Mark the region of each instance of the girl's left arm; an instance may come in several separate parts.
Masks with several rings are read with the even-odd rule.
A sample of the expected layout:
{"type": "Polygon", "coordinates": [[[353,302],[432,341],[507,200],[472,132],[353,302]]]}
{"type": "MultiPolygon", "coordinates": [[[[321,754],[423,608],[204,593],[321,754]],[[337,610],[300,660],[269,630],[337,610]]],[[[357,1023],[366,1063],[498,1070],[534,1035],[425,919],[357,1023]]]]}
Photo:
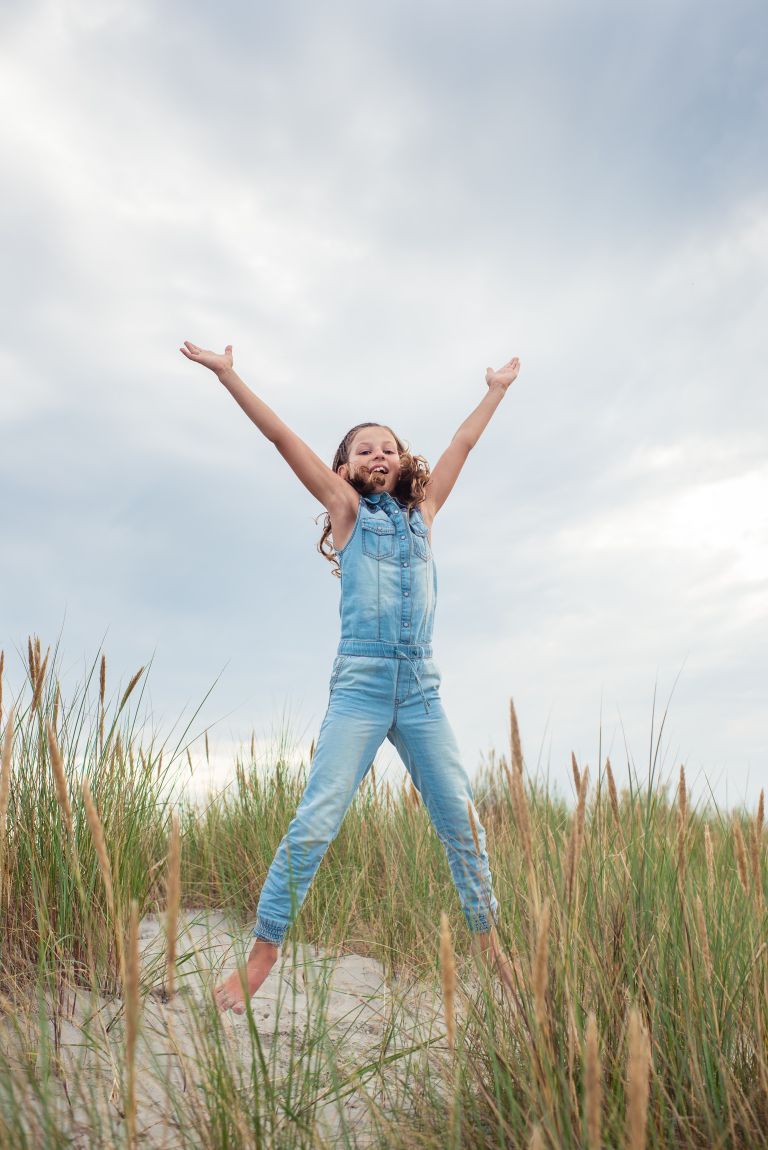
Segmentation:
{"type": "Polygon", "coordinates": [[[476,444],[510,385],[517,378],[521,363],[516,356],[497,371],[489,367],[486,372],[487,393],[481,402],[456,431],[448,447],[441,456],[432,471],[425,492],[425,498],[422,508],[432,520],[447,499],[471,450],[476,444]]]}

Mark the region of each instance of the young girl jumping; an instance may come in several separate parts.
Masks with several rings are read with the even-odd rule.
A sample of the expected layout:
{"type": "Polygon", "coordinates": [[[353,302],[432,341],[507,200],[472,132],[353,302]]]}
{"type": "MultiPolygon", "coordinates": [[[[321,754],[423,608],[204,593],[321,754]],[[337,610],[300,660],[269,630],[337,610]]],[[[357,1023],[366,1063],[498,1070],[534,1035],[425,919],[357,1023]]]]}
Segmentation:
{"type": "Polygon", "coordinates": [[[446,852],[462,909],[481,955],[511,989],[513,982],[512,965],[500,948],[494,928],[498,906],[494,894],[482,826],[474,806],[471,787],[439,695],[440,673],[431,653],[437,582],[431,547],[431,525],[450,493],[465,462],[520,369],[515,357],[497,371],[486,369],[487,394],[459,428],[432,471],[422,457],[412,454],[387,425],[360,423],[344,436],[330,468],[235,374],[231,345],[221,355],[185,341],[182,354],[212,370],[256,426],[271,441],[304,485],[328,511],[319,547],[341,578],[341,637],[330,680],[329,700],[303,797],[269,869],[258,903],[254,945],[244,970],[234,972],[214,990],[218,1009],[244,1013],[246,999],[261,986],[277,960],[278,949],[301,906],[318,867],[385,736],[395,746],[424,802],[446,852]]]}

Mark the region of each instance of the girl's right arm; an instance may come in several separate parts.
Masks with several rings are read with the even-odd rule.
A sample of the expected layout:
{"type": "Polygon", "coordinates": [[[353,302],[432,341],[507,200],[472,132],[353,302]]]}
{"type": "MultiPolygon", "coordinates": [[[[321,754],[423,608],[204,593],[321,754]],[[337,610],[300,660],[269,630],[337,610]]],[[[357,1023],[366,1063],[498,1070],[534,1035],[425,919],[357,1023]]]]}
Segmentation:
{"type": "Polygon", "coordinates": [[[306,488],[332,513],[345,507],[357,512],[358,496],[355,490],[320,459],[303,440],[290,429],[243,381],[233,369],[232,347],[228,344],[223,355],[197,347],[188,341],[179,349],[185,357],[212,370],[240,406],[268,440],[272,442],[306,488]]]}

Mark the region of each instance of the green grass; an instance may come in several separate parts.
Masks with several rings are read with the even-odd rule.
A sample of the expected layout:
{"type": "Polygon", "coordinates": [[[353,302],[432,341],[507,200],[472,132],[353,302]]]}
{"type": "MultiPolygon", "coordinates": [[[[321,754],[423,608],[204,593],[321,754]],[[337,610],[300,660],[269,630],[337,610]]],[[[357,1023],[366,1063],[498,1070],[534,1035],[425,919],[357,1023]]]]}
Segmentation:
{"type": "MultiPolygon", "coordinates": [[[[585,1147],[584,1040],[589,1013],[597,1017],[602,1091],[601,1146],[627,1146],[627,1036],[630,1008],[637,1006],[650,1041],[651,1063],[647,1127],[638,1146],[695,1148],[768,1146],[768,934],[765,832],[756,814],[684,809],[658,782],[652,766],[645,786],[637,778],[612,806],[604,767],[592,769],[580,838],[572,845],[576,812],[543,788],[525,785],[523,811],[513,799],[507,758],[493,754],[476,786],[501,911],[500,938],[524,974],[515,998],[503,998],[468,962],[470,946],[442,848],[420,802],[366,782],[318,873],[294,932],[294,940],[370,955],[399,986],[419,981],[439,991],[438,941],[440,910],[448,911],[461,974],[456,1055],[450,1058],[440,1026],[411,1034],[396,990],[377,1046],[356,1066],[328,1013],[328,989],[322,979],[312,989],[308,1026],[291,1029],[290,1000],[282,1004],[267,1035],[252,1012],[240,1031],[236,1058],[225,1026],[206,999],[194,1005],[193,1052],[144,1071],[167,1121],[164,1143],[139,1104],[139,1143],[186,1147],[328,1146],[316,1115],[336,1106],[336,1144],[354,1146],[359,1135],[345,1117],[353,1095],[367,1107],[366,1138],[393,1147],[506,1147],[510,1146],[585,1147]],[[533,969],[541,907],[550,907],[542,1000],[535,1002],[533,969]],[[520,829],[527,810],[532,854],[529,866],[520,829]],[[735,829],[737,821],[746,847],[740,872],[735,829]],[[705,840],[707,828],[713,850],[709,869],[705,840]]],[[[7,823],[0,831],[0,1146],[129,1145],[124,1117],[125,1071],[121,978],[115,938],[126,939],[132,899],[142,915],[162,913],[173,774],[180,760],[138,721],[143,677],[127,699],[100,691],[98,660],[71,700],[56,702],[56,652],[40,684],[33,643],[27,682],[16,701],[7,823]],[[78,1015],[83,1055],[111,1068],[77,1089],[61,1035],[73,1024],[72,995],[94,1004],[87,1021],[78,1015]],[[110,914],[80,791],[86,776],[102,820],[115,888],[115,915],[110,914]],[[73,819],[71,840],[56,795],[46,730],[52,723],[64,760],[73,819]]],[[[272,856],[297,804],[305,780],[277,760],[265,771],[243,756],[236,765],[235,783],[203,806],[181,805],[183,907],[226,911],[244,924],[250,921],[272,856]]],[[[165,973],[160,959],[143,967],[141,987],[145,1026],[162,995],[165,973]]],[[[182,946],[178,970],[192,968],[199,956],[182,946]]],[[[5,737],[9,704],[7,683],[0,737],[5,737]]]]}

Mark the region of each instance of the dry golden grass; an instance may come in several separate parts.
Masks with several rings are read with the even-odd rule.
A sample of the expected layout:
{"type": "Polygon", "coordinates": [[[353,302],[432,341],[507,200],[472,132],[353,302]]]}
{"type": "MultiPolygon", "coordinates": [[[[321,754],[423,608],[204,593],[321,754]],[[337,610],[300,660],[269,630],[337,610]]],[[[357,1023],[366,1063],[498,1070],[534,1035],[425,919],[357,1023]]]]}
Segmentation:
{"type": "Polygon", "coordinates": [[[119,714],[124,708],[140,679],[145,669],[143,666],[133,675],[124,692],[119,705],[117,714],[119,714]]]}
{"type": "MultiPolygon", "coordinates": [[[[742,864],[734,818],[694,806],[682,771],[675,796],[666,785],[650,791],[634,779],[620,798],[607,760],[607,787],[590,788],[587,767],[570,760],[578,797],[574,807],[525,778],[521,751],[512,751],[512,769],[502,755],[478,781],[467,812],[476,852],[486,840],[500,909],[499,943],[515,960],[515,994],[507,999],[479,979],[466,999],[467,1013],[457,1025],[457,967],[472,950],[439,837],[428,832],[428,814],[412,790],[370,776],[321,866],[297,924],[295,939],[364,951],[381,961],[394,986],[435,971],[435,907],[447,907],[439,921],[439,984],[430,985],[430,1042],[402,1051],[394,1020],[390,1044],[377,1052],[381,1084],[401,1065],[412,1090],[415,1118],[405,1112],[382,1119],[381,1142],[396,1150],[505,1150],[509,1146],[665,1148],[674,1129],[678,1150],[768,1150],[768,955],[763,897],[767,880],[762,795],[756,818],[741,814],[742,864]],[[452,1058],[429,1057],[430,1045],[446,1042],[452,1058]]],[[[234,784],[200,808],[180,808],[177,818],[157,781],[162,747],[136,736],[133,701],[118,725],[95,663],[86,699],[64,707],[61,731],[45,720],[53,712],[55,669],[49,661],[37,711],[22,703],[3,731],[0,814],[5,801],[7,853],[0,866],[5,931],[0,933],[0,979],[21,970],[32,985],[42,961],[53,986],[62,969],[72,970],[75,983],[113,1004],[123,988],[125,1031],[111,1030],[112,1058],[126,1070],[117,1087],[126,1105],[117,1142],[143,1144],[141,1060],[151,1027],[136,1045],[141,1011],[136,913],[164,916],[166,937],[142,973],[142,989],[174,995],[173,1022],[188,1008],[178,989],[176,939],[181,908],[225,909],[248,924],[273,853],[295,811],[304,778],[238,761],[234,784]],[[80,857],[70,845],[74,820],[80,857]],[[98,753],[101,729],[110,746],[98,753]]],[[[292,1120],[282,1108],[282,1090],[253,1051],[258,1073],[238,1083],[228,1076],[227,1044],[210,1018],[184,1090],[200,1075],[207,1091],[202,1107],[181,1091],[169,1103],[182,1118],[180,1145],[245,1148],[258,1142],[285,1150],[317,1150],[324,1143],[312,1124],[316,1099],[328,1097],[330,1073],[343,1075],[323,1041],[320,1014],[310,1020],[317,1042],[292,1031],[292,1120]]],[[[28,700],[46,666],[38,641],[30,645],[28,700]]],[[[0,1145],[8,1144],[4,1115],[17,1104],[6,1091],[0,1113],[0,1145]]],[[[0,1090],[8,1073],[0,1047],[0,1090]]]]}
{"type": "Polygon", "coordinates": [[[14,708],[9,711],[0,759],[0,906],[2,906],[5,883],[5,855],[7,831],[7,816],[10,794],[12,767],[14,708]]]}
{"type": "Polygon", "coordinates": [[[172,815],[168,855],[166,886],[166,990],[168,997],[172,999],[175,989],[175,973],[177,940],[181,889],[181,849],[179,819],[175,810],[172,815]]]}
{"type": "Polygon", "coordinates": [[[455,1012],[455,999],[456,973],[454,952],[449,920],[447,915],[443,910],[440,920],[440,966],[444,1016],[448,1046],[452,1053],[455,1048],[456,1019],[455,1012]]]}
{"type": "Polygon", "coordinates": [[[677,855],[678,877],[681,888],[684,883],[686,863],[686,843],[688,816],[687,803],[687,794],[684,768],[681,764],[679,778],[677,800],[677,836],[678,840],[677,855]]]}
{"type": "Polygon", "coordinates": [[[710,900],[713,898],[715,889],[715,876],[714,853],[710,829],[708,825],[705,825],[704,832],[704,837],[708,895],[710,900]]]}
{"type": "Polygon", "coordinates": [[[545,1150],[545,1143],[541,1127],[537,1124],[533,1129],[528,1145],[528,1150],[545,1150]]]}
{"type": "Polygon", "coordinates": [[[538,1025],[542,1032],[546,1032],[548,1026],[546,1001],[548,980],[548,957],[549,943],[550,909],[549,901],[546,899],[539,914],[537,925],[536,947],[533,962],[532,979],[536,1018],[538,1025]]]}
{"type": "Polygon", "coordinates": [[[569,904],[573,899],[578,874],[584,838],[584,830],[586,810],[586,800],[589,782],[589,769],[585,767],[580,779],[576,812],[572,822],[571,831],[567,850],[566,873],[566,888],[569,904]]]}
{"type": "Polygon", "coordinates": [[[40,663],[40,649],[38,644],[34,650],[33,660],[31,664],[31,669],[34,676],[34,687],[32,700],[30,708],[31,712],[35,712],[41,703],[46,674],[47,666],[50,653],[50,647],[46,652],[44,660],[40,663]]]}
{"type": "Polygon", "coordinates": [[[513,699],[510,697],[509,712],[510,736],[510,749],[512,770],[522,775],[524,767],[524,762],[518,721],[514,704],[513,699]]]}
{"type": "Polygon", "coordinates": [[[74,836],[72,810],[69,798],[67,783],[63,760],[52,725],[48,723],[47,730],[48,744],[57,800],[61,809],[70,843],[74,844],[74,836]]]}
{"type": "Polygon", "coordinates": [[[125,1068],[126,1072],[125,1113],[129,1147],[133,1150],[137,1142],[136,1116],[137,1112],[136,1093],[136,1050],[140,1021],[140,988],[139,929],[138,905],[133,899],[131,905],[127,952],[126,958],[125,1005],[125,1068]]]}
{"type": "Polygon", "coordinates": [[[648,1112],[651,1059],[651,1053],[649,1039],[637,1007],[630,1008],[628,1031],[627,1087],[625,1142],[625,1150],[644,1150],[646,1143],[647,1118],[648,1112]]]}
{"type": "Polygon", "coordinates": [[[571,753],[571,765],[574,782],[575,790],[578,795],[581,785],[581,776],[576,757],[573,751],[571,753]]]}
{"type": "Polygon", "coordinates": [[[736,816],[733,821],[734,847],[737,865],[737,869],[740,882],[745,894],[748,894],[749,888],[747,861],[746,852],[740,820],[736,816]]]}
{"type": "Polygon", "coordinates": [[[606,774],[608,783],[609,797],[610,804],[614,820],[617,826],[621,824],[617,790],[610,760],[610,758],[606,758],[606,774]]]}
{"type": "Polygon", "coordinates": [[[601,1142],[602,1085],[596,1014],[592,1010],[588,1016],[585,1039],[584,1056],[584,1103],[588,1150],[600,1150],[601,1142]]]}
{"type": "Polygon", "coordinates": [[[703,904],[700,895],[697,893],[695,897],[697,928],[701,950],[704,961],[704,968],[708,982],[711,984],[713,971],[711,954],[703,904]]]}

